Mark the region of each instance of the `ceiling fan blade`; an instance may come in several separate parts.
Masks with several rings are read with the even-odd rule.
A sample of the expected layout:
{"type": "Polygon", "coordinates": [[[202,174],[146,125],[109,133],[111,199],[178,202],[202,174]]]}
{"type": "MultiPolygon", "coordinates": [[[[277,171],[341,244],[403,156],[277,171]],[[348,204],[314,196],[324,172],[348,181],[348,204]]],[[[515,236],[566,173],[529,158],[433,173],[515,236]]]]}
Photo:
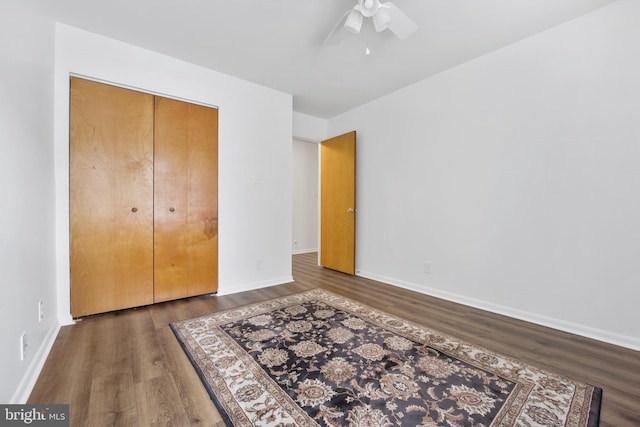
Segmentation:
{"type": "Polygon", "coordinates": [[[343,15],[340,19],[335,25],[331,31],[327,36],[321,45],[336,45],[340,43],[342,39],[346,36],[346,32],[343,27],[347,17],[352,10],[353,9],[348,9],[343,15]]]}
{"type": "Polygon", "coordinates": [[[405,39],[415,32],[420,27],[396,6],[391,2],[382,3],[382,7],[387,8],[391,16],[391,21],[388,27],[398,38],[405,39]]]}

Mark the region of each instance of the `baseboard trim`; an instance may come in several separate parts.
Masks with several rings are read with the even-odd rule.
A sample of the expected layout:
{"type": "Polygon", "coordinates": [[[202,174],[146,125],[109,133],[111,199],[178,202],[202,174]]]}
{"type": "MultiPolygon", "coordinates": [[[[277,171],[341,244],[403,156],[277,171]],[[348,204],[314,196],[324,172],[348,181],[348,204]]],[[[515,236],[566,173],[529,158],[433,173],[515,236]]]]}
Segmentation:
{"type": "Polygon", "coordinates": [[[596,328],[512,308],[452,293],[446,292],[428,287],[365,271],[359,271],[356,275],[394,286],[453,302],[494,313],[525,321],[565,332],[623,347],[636,351],[640,351],[640,339],[596,328]]]}
{"type": "Polygon", "coordinates": [[[218,296],[227,295],[248,291],[259,289],[282,284],[294,282],[293,276],[287,276],[285,277],[277,278],[264,281],[247,283],[238,285],[220,285],[217,294],[218,296]]]}
{"type": "Polygon", "coordinates": [[[52,348],[61,326],[59,322],[49,330],[27,370],[11,400],[11,404],[22,404],[26,403],[34,387],[42,369],[52,348]]]}
{"type": "Polygon", "coordinates": [[[318,249],[316,248],[314,249],[301,249],[292,251],[292,255],[296,255],[301,254],[318,252],[318,249]]]}

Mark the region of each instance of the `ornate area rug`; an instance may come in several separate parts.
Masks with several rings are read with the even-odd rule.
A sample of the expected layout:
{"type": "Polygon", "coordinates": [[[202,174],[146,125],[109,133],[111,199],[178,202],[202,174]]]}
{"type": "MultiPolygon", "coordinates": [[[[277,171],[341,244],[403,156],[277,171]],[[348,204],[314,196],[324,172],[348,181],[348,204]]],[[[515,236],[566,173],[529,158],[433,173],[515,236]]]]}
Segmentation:
{"type": "Polygon", "coordinates": [[[601,389],[533,367],[323,290],[319,289],[174,323],[171,327],[227,423],[234,426],[447,426],[598,426],[601,389]]]}

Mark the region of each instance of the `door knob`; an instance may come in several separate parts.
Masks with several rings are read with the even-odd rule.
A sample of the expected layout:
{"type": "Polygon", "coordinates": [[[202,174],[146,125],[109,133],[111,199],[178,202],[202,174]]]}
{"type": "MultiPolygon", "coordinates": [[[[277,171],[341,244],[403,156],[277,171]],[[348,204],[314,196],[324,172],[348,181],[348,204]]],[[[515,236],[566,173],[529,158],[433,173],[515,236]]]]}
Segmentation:
{"type": "Polygon", "coordinates": [[[170,206],[169,211],[173,213],[174,211],[175,213],[175,207],[171,207],[170,206]]]}
{"type": "Polygon", "coordinates": [[[347,213],[354,213],[355,211],[356,210],[352,208],[348,208],[350,209],[347,209],[347,213]]]}
{"type": "Polygon", "coordinates": [[[135,213],[135,211],[136,213],[138,209],[137,208],[137,207],[132,207],[131,210],[131,212],[135,213]]]}

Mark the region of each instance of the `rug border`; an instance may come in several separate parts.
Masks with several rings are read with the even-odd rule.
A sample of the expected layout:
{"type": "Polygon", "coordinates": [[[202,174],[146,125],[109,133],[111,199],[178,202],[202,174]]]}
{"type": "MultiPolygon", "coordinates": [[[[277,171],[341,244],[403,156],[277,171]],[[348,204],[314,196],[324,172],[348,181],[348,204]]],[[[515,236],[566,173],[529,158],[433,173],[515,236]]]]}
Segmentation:
{"type": "Polygon", "coordinates": [[[586,427],[598,427],[600,423],[600,416],[602,400],[603,389],[591,384],[587,384],[593,387],[589,410],[589,413],[586,427]]]}
{"type": "MultiPolygon", "coordinates": [[[[216,396],[200,367],[186,347],[186,345],[179,334],[179,332],[174,324],[181,321],[173,322],[168,324],[174,334],[183,351],[186,355],[194,368],[200,379],[200,381],[204,386],[211,399],[215,405],[222,419],[228,427],[233,427],[234,425],[222,404],[216,396]]],[[[191,319],[183,319],[187,321],[191,319]]]]}
{"type": "MultiPolygon", "coordinates": [[[[228,427],[234,427],[232,420],[215,394],[200,367],[186,347],[175,324],[194,320],[212,315],[217,315],[256,305],[267,304],[285,298],[312,293],[318,291],[368,307],[382,314],[392,317],[397,317],[406,322],[420,328],[424,328],[448,338],[454,338],[463,343],[468,343],[467,341],[429,326],[422,325],[413,321],[362,302],[356,301],[349,297],[321,288],[315,288],[296,292],[241,305],[189,318],[178,320],[168,323],[180,345],[195,369],[201,381],[215,405],[223,420],[228,427]]],[[[603,389],[594,385],[554,371],[538,367],[534,364],[528,363],[525,364],[539,370],[563,377],[569,380],[592,388],[588,406],[586,423],[584,427],[598,427],[600,423],[600,418],[603,389]]],[[[514,362],[525,363],[504,353],[497,353],[502,357],[514,362]]],[[[470,344],[482,350],[486,350],[490,353],[496,353],[483,346],[475,344],[470,344]]]]}

